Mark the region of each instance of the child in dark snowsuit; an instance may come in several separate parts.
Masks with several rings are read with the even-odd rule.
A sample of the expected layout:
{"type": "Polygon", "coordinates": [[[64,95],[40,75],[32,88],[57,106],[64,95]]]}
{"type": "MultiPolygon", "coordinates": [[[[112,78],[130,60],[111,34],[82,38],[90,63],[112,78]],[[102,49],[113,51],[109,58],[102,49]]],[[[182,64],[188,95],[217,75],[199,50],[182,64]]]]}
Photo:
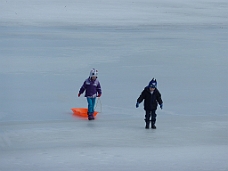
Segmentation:
{"type": "Polygon", "coordinates": [[[90,74],[89,78],[86,79],[80,89],[78,95],[78,97],[85,92],[85,97],[87,98],[88,106],[88,120],[94,120],[94,107],[95,105],[96,97],[100,97],[102,93],[101,88],[100,82],[99,82],[97,78],[98,72],[96,69],[92,69],[90,73],[90,74]]]}
{"type": "Polygon", "coordinates": [[[146,124],[145,128],[148,129],[149,129],[150,123],[151,120],[151,127],[152,129],[156,129],[155,123],[157,114],[156,116],[157,105],[159,104],[161,109],[163,108],[163,103],[160,92],[159,91],[157,88],[157,83],[156,79],[153,78],[149,83],[150,84],[146,87],[144,89],[138,99],[137,98],[136,108],[138,108],[140,103],[144,100],[144,109],[146,113],[145,116],[145,120],[146,124]]]}

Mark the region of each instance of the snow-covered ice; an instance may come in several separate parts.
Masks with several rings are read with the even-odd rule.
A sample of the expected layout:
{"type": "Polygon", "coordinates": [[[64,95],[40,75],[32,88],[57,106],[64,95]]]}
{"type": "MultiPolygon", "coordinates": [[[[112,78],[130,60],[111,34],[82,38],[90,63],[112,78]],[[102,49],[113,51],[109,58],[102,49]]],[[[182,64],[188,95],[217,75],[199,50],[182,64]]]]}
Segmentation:
{"type": "Polygon", "coordinates": [[[227,56],[228,52],[228,2],[224,0],[213,1],[209,0],[171,0],[79,0],[75,1],[71,0],[60,1],[52,0],[22,0],[18,1],[3,0],[0,7],[0,140],[0,171],[31,170],[37,171],[41,170],[58,171],[62,170],[95,171],[112,171],[117,170],[130,171],[139,170],[212,171],[217,170],[224,171],[228,170],[228,107],[227,86],[228,60],[227,56]],[[86,101],[84,97],[77,98],[77,92],[93,67],[99,70],[99,78],[103,90],[103,94],[95,109],[100,112],[95,121],[91,122],[72,116],[71,107],[86,107],[86,101]],[[143,103],[137,110],[135,106],[136,100],[143,89],[153,77],[158,80],[158,87],[163,96],[164,110],[157,109],[157,130],[145,130],[143,103]]]}

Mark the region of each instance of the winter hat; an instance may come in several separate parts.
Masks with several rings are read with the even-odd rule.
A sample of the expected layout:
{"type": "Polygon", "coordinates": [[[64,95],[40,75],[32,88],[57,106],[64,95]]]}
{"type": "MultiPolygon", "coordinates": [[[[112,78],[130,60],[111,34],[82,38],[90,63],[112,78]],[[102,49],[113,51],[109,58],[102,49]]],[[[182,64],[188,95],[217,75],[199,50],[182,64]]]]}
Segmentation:
{"type": "Polygon", "coordinates": [[[97,78],[98,74],[98,71],[97,70],[93,68],[90,72],[90,78],[94,76],[96,76],[97,78]]]}
{"type": "Polygon", "coordinates": [[[155,88],[157,88],[157,83],[156,79],[153,78],[149,83],[148,87],[155,88]]]}

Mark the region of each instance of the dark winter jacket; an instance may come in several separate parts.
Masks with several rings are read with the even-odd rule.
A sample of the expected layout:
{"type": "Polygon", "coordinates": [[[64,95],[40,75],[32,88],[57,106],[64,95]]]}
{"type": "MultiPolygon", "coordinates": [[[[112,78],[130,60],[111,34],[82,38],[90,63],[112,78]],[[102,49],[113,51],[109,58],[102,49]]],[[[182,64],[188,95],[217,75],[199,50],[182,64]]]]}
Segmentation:
{"type": "Polygon", "coordinates": [[[141,103],[144,99],[144,110],[148,111],[152,110],[156,110],[157,108],[158,103],[160,106],[163,102],[161,96],[161,95],[158,89],[156,87],[152,94],[151,93],[149,87],[145,87],[141,94],[137,100],[138,103],[141,103]]]}

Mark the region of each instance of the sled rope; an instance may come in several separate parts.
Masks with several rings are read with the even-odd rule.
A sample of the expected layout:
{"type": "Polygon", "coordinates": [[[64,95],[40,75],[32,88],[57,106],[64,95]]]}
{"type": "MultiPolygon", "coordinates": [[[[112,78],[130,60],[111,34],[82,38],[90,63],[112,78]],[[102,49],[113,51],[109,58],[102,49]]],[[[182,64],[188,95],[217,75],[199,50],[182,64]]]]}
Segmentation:
{"type": "Polygon", "coordinates": [[[102,104],[100,98],[97,98],[95,108],[96,109],[98,105],[98,100],[100,105],[98,106],[100,106],[100,110],[99,113],[102,113],[102,104]]]}

